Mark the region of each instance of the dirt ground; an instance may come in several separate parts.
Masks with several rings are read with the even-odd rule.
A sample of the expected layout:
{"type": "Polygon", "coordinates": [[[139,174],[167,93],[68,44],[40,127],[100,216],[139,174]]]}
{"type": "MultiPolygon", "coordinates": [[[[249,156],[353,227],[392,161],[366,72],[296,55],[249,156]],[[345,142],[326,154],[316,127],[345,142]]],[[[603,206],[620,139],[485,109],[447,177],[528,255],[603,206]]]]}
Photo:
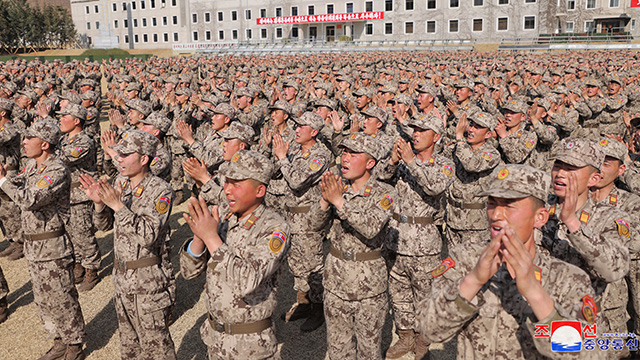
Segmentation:
{"type": "MultiPolygon", "coordinates": [[[[32,294],[26,260],[9,261],[5,258],[0,258],[0,263],[9,284],[10,292],[8,297],[10,314],[8,320],[0,326],[0,359],[8,360],[23,359],[36,359],[47,351],[52,344],[42,326],[32,294]]],[[[187,209],[185,203],[174,208],[170,220],[173,246],[172,259],[176,273],[177,285],[177,304],[174,315],[177,319],[170,329],[174,341],[178,359],[206,359],[206,349],[200,338],[199,329],[205,319],[206,311],[203,300],[203,292],[204,276],[188,282],[179,273],[179,259],[177,248],[192,234],[180,214],[187,209]]],[[[85,350],[89,360],[111,360],[119,358],[119,341],[115,309],[112,300],[113,288],[111,278],[113,255],[113,236],[111,232],[97,232],[98,241],[102,252],[102,268],[99,274],[103,279],[90,293],[80,293],[80,301],[86,324],[87,336],[85,350]]],[[[278,308],[275,314],[277,334],[283,359],[298,359],[321,360],[326,358],[326,331],[325,326],[311,333],[301,333],[298,328],[302,320],[286,324],[280,320],[280,314],[286,311],[295,299],[295,295],[292,289],[293,279],[285,268],[281,273],[278,308]]],[[[432,359],[455,359],[455,344],[432,344],[432,359]]],[[[384,333],[383,349],[387,349],[392,341],[392,320],[388,315],[384,333]]],[[[0,251],[9,245],[4,240],[0,245],[0,251]]],[[[406,356],[402,359],[413,359],[413,356],[406,356]]]]}

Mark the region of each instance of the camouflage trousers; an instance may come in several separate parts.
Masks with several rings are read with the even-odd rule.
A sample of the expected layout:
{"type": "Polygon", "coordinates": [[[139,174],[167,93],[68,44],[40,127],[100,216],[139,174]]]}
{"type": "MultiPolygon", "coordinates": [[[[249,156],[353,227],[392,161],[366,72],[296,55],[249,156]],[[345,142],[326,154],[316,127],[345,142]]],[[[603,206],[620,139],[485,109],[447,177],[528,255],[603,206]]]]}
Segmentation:
{"type": "Polygon", "coordinates": [[[19,207],[12,201],[6,198],[2,198],[0,201],[0,227],[6,240],[9,239],[22,243],[21,211],[19,207]]]}
{"type": "Polygon", "coordinates": [[[370,298],[352,301],[342,299],[328,291],[325,291],[324,308],[327,332],[327,351],[329,359],[336,360],[367,359],[377,360],[382,358],[382,330],[388,310],[388,298],[386,292],[370,298]]]}
{"type": "Polygon", "coordinates": [[[321,232],[305,232],[303,233],[296,233],[291,235],[291,246],[287,256],[287,260],[290,272],[294,277],[294,290],[307,293],[310,302],[315,303],[322,303],[324,289],[322,283],[322,279],[324,266],[323,249],[323,242],[324,234],[321,232]]]}
{"type": "Polygon", "coordinates": [[[273,325],[259,333],[232,335],[219,332],[211,328],[210,321],[205,320],[200,329],[201,337],[204,343],[207,347],[208,360],[221,359],[219,360],[252,359],[273,359],[280,360],[280,355],[277,347],[278,343],[275,334],[275,328],[273,325]]]}
{"type": "Polygon", "coordinates": [[[101,258],[100,250],[94,234],[93,217],[93,206],[92,202],[81,202],[83,203],[71,204],[70,209],[71,214],[67,228],[74,250],[74,254],[76,263],[80,263],[85,269],[99,270],[100,266],[101,258]]]}
{"type": "Polygon", "coordinates": [[[629,300],[630,314],[633,320],[633,324],[634,328],[632,329],[636,334],[640,334],[640,259],[632,259],[630,263],[629,274],[627,275],[627,279],[629,290],[629,300]]]}
{"type": "Polygon", "coordinates": [[[9,292],[9,290],[8,285],[1,267],[0,268],[0,299],[1,299],[7,296],[9,292]]]}
{"type": "Polygon", "coordinates": [[[441,262],[440,255],[410,256],[401,255],[391,252],[386,252],[385,257],[389,271],[389,294],[394,315],[394,322],[397,330],[418,330],[416,319],[416,311],[415,307],[424,299],[430,296],[431,292],[431,284],[433,280],[431,273],[441,262]]]}
{"type": "Polygon", "coordinates": [[[50,338],[61,338],[64,344],[75,344],[82,343],[86,335],[84,319],[78,299],[78,294],[74,284],[73,270],[74,262],[71,256],[60,259],[40,262],[29,262],[28,266],[31,278],[34,300],[39,310],[41,319],[50,338]]]}
{"type": "Polygon", "coordinates": [[[151,360],[155,359],[176,360],[174,344],[169,331],[169,309],[171,302],[169,293],[165,291],[157,294],[114,294],[114,300],[118,321],[121,351],[121,359],[151,360]]]}

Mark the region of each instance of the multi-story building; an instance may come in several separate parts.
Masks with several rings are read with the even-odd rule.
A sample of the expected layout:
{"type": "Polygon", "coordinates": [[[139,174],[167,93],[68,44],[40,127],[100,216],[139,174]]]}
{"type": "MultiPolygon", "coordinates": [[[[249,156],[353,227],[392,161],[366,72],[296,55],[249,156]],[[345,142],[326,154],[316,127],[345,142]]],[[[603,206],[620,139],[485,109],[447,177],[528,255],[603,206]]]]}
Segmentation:
{"type": "Polygon", "coordinates": [[[604,31],[637,33],[636,22],[640,8],[634,8],[630,2],[640,0],[356,0],[299,0],[251,0],[71,0],[72,15],[78,31],[90,45],[102,47],[115,44],[121,48],[168,48],[177,43],[183,47],[246,42],[286,42],[312,39],[334,41],[350,39],[358,41],[413,40],[472,40],[485,43],[500,42],[501,38],[525,37],[564,32],[599,32],[604,31]]]}

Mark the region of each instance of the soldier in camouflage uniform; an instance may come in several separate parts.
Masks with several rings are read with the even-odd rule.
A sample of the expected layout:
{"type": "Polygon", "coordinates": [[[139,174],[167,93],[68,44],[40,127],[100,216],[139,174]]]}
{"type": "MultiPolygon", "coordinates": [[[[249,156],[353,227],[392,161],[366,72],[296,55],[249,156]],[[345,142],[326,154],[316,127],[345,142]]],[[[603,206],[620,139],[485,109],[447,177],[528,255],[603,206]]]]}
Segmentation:
{"type": "Polygon", "coordinates": [[[489,241],[488,223],[485,215],[486,199],[479,199],[474,196],[483,190],[493,169],[501,163],[500,154],[497,149],[487,143],[492,131],[497,125],[495,118],[487,113],[477,112],[469,116],[470,122],[467,127],[467,115],[462,115],[456,127],[455,135],[456,141],[453,156],[455,164],[455,175],[453,183],[447,190],[446,203],[446,232],[448,245],[465,244],[489,241]],[[468,133],[467,138],[463,138],[465,129],[468,133]]]}
{"type": "Polygon", "coordinates": [[[189,215],[183,214],[194,234],[193,240],[187,240],[181,251],[181,272],[186,279],[192,279],[206,272],[206,304],[208,315],[200,330],[203,341],[207,346],[208,359],[279,359],[278,344],[272,319],[276,304],[276,280],[290,244],[289,227],[283,218],[263,203],[267,185],[273,173],[273,164],[263,155],[253,151],[239,150],[229,162],[222,164],[219,172],[226,178],[224,188],[229,207],[228,213],[220,213],[216,206],[210,212],[202,197],[198,202],[195,198],[191,199],[189,215]]]}
{"type": "Polygon", "coordinates": [[[162,264],[170,231],[168,220],[171,213],[174,194],[168,183],[150,173],[149,165],[155,154],[158,140],[151,134],[136,129],[126,133],[122,142],[111,147],[118,153],[118,161],[122,169],[120,175],[114,180],[115,188],[103,180],[97,181],[87,174],[83,174],[80,179],[85,193],[95,203],[94,221],[99,230],[114,228],[114,264],[113,268],[114,300],[118,321],[122,359],[176,359],[174,345],[169,330],[170,309],[172,305],[172,295],[169,287],[173,281],[162,264]]]}
{"type": "Polygon", "coordinates": [[[306,112],[297,120],[295,143],[285,143],[279,135],[273,137],[273,151],[276,162],[276,167],[279,171],[271,182],[268,194],[270,203],[277,204],[291,228],[291,248],[287,259],[290,271],[294,277],[294,289],[297,293],[296,302],[285,315],[286,321],[308,318],[299,328],[304,332],[313,331],[324,323],[322,298],[323,294],[322,279],[323,264],[324,260],[322,246],[326,224],[319,224],[310,218],[310,210],[312,205],[318,202],[321,196],[319,185],[321,175],[331,166],[333,159],[331,152],[323,143],[317,140],[318,133],[325,125],[320,115],[310,112],[306,112]]]}
{"type": "Polygon", "coordinates": [[[68,359],[84,359],[85,355],[82,348],[85,332],[84,320],[78,299],[78,294],[74,285],[73,268],[73,246],[65,228],[69,221],[70,211],[69,199],[71,178],[69,171],[61,160],[54,156],[54,145],[58,143],[60,136],[60,129],[53,123],[40,120],[33,123],[25,133],[24,147],[26,156],[30,159],[25,169],[14,178],[7,178],[5,169],[0,166],[0,187],[22,210],[21,217],[24,242],[24,253],[28,263],[35,303],[38,307],[45,329],[54,340],[54,346],[39,360],[52,360],[64,357],[68,359]]]}
{"type": "MultiPolygon", "coordinates": [[[[11,121],[11,113],[15,104],[11,101],[0,97],[0,163],[6,165],[7,176],[11,178],[15,176],[18,172],[20,161],[20,147],[21,137],[19,128],[11,121]]],[[[0,191],[0,224],[4,237],[10,242],[9,246],[4,251],[0,252],[0,256],[12,259],[20,259],[23,255],[23,250],[22,229],[20,223],[20,209],[11,199],[8,195],[0,191]]]]}
{"type": "Polygon", "coordinates": [[[330,172],[323,174],[321,186],[322,200],[312,208],[311,218],[315,221],[311,226],[324,223],[333,214],[334,221],[331,230],[331,254],[326,258],[323,282],[325,289],[324,308],[327,327],[327,352],[330,359],[351,359],[359,357],[382,359],[381,343],[383,325],[388,308],[387,289],[387,271],[382,254],[387,224],[391,216],[391,206],[396,198],[395,188],[380,182],[371,176],[371,171],[382,156],[377,140],[359,131],[342,142],[343,149],[341,174],[347,180],[343,187],[338,177],[330,172]]]}
{"type": "MultiPolygon", "coordinates": [[[[558,354],[551,351],[550,338],[538,337],[533,324],[544,324],[550,328],[553,320],[578,320],[587,325],[594,323],[596,312],[589,276],[581,269],[550,256],[539,244],[542,236],[538,229],[544,225],[549,216],[544,204],[551,181],[546,173],[525,165],[508,164],[497,168],[491,176],[488,189],[480,195],[489,197],[486,215],[491,225],[490,244],[473,244],[481,250],[471,249],[467,243],[450,250],[450,256],[430,273],[434,279],[431,296],[418,306],[420,327],[430,341],[445,342],[457,335],[457,359],[526,359],[554,357],[558,354]]],[[[597,358],[600,354],[584,351],[573,355],[597,358]]]]}
{"type": "Polygon", "coordinates": [[[171,125],[171,120],[161,114],[153,111],[149,116],[139,121],[142,123],[140,130],[147,132],[153,135],[158,139],[158,143],[155,155],[151,161],[150,168],[152,174],[168,182],[170,181],[170,175],[172,164],[171,154],[164,145],[165,136],[171,125]]]}
{"type": "Polygon", "coordinates": [[[600,172],[605,156],[602,146],[596,142],[587,139],[567,138],[558,143],[555,152],[552,174],[555,195],[550,198],[550,218],[543,228],[543,245],[553,256],[585,269],[591,278],[599,311],[603,320],[603,332],[626,332],[628,289],[624,278],[629,270],[629,244],[633,243],[629,215],[604,202],[595,203],[589,196],[589,187],[594,186],[603,178],[600,172]]]}
{"type": "Polygon", "coordinates": [[[536,164],[537,154],[535,150],[538,140],[537,134],[533,130],[529,129],[526,119],[528,107],[523,101],[517,100],[509,100],[502,107],[504,119],[498,119],[498,125],[494,128],[499,140],[499,149],[503,156],[505,163],[524,164],[532,166],[536,164]]]}
{"type": "Polygon", "coordinates": [[[79,175],[85,173],[92,176],[96,176],[96,151],[93,139],[83,131],[87,114],[87,110],[82,106],[74,104],[68,104],[63,111],[56,113],[61,116],[59,121],[60,129],[64,134],[61,139],[57,152],[58,158],[63,161],[71,173],[70,197],[71,213],[68,230],[69,235],[73,244],[75,261],[74,275],[76,284],[80,284],[77,290],[82,292],[91,290],[99,282],[98,271],[100,267],[101,257],[100,250],[94,232],[92,217],[93,205],[80,188],[79,175]]]}
{"type": "Polygon", "coordinates": [[[394,321],[399,337],[398,342],[387,351],[386,357],[392,359],[398,358],[411,351],[415,353],[415,359],[421,359],[427,355],[429,343],[419,332],[416,321],[416,307],[421,301],[430,296],[432,278],[427,270],[434,268],[440,263],[442,247],[441,235],[435,220],[441,211],[441,199],[444,192],[451,183],[454,172],[454,165],[453,161],[434,152],[435,143],[439,140],[445,129],[441,118],[431,115],[419,115],[408,122],[413,131],[413,150],[410,144],[401,139],[396,140],[392,154],[386,166],[381,169],[381,179],[390,179],[394,183],[397,194],[401,194],[393,208],[393,214],[387,236],[385,247],[388,251],[386,258],[390,270],[389,285],[389,293],[394,312],[394,321]]]}

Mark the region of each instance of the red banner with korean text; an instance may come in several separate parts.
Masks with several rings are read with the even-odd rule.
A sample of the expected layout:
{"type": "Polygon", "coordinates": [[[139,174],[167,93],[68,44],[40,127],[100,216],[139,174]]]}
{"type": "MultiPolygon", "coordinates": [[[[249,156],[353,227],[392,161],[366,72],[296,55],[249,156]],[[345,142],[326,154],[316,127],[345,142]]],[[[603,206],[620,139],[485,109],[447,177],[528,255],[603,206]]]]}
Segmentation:
{"type": "Polygon", "coordinates": [[[631,0],[631,7],[640,7],[640,0],[631,0]]]}

